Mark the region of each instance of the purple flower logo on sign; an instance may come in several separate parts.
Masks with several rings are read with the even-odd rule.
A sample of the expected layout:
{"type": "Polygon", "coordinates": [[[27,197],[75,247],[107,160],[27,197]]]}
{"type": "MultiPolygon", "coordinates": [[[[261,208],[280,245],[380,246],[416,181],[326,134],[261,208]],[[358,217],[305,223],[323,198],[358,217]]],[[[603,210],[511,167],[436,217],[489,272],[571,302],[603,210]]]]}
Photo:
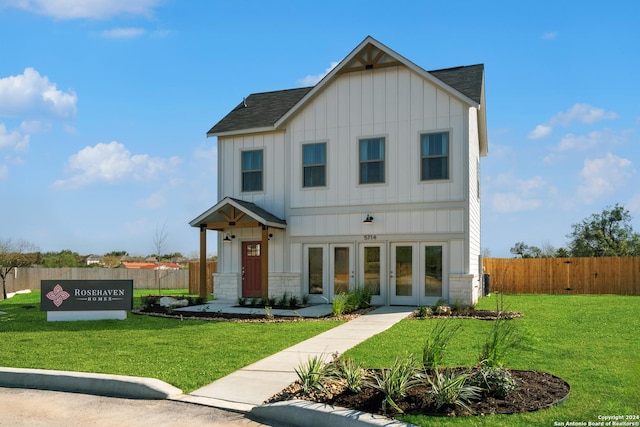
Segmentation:
{"type": "Polygon", "coordinates": [[[56,307],[60,307],[64,301],[64,300],[68,299],[71,295],[67,292],[58,284],[56,284],[52,291],[48,292],[45,296],[50,300],[51,300],[56,307]]]}

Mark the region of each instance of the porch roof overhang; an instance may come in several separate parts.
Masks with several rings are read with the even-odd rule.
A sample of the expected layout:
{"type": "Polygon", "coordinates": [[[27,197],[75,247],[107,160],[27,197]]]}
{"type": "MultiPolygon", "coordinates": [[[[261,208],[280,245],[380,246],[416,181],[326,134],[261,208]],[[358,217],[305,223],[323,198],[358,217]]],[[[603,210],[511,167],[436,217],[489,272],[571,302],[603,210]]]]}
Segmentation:
{"type": "Polygon", "coordinates": [[[251,227],[266,226],[272,228],[286,229],[286,221],[250,202],[229,197],[225,197],[212,207],[188,223],[193,227],[203,228],[214,230],[222,230],[237,227],[251,227]]]}

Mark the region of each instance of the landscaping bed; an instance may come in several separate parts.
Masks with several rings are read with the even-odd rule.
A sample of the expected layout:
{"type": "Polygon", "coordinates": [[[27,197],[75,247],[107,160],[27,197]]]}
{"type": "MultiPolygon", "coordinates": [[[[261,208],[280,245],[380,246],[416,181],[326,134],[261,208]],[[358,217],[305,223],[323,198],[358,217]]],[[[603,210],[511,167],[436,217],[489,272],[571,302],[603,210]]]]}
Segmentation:
{"type": "MultiPolygon", "coordinates": [[[[467,405],[469,409],[451,405],[445,405],[437,408],[434,400],[429,397],[430,386],[426,384],[417,385],[408,389],[405,396],[394,400],[403,413],[409,415],[461,416],[523,413],[544,409],[564,401],[570,394],[570,385],[563,380],[548,373],[530,370],[508,370],[516,383],[516,389],[503,398],[486,396],[479,400],[471,400],[467,405]]],[[[326,392],[308,393],[304,392],[300,381],[297,381],[269,400],[269,403],[295,399],[306,400],[371,413],[384,415],[383,404],[385,397],[383,393],[371,387],[363,387],[361,392],[356,393],[348,389],[345,381],[333,380],[325,383],[326,392]]],[[[386,415],[392,417],[401,413],[387,404],[386,415]]],[[[454,368],[454,372],[472,374],[476,368],[454,368]]],[[[368,369],[366,376],[370,377],[377,371],[368,369]]]]}

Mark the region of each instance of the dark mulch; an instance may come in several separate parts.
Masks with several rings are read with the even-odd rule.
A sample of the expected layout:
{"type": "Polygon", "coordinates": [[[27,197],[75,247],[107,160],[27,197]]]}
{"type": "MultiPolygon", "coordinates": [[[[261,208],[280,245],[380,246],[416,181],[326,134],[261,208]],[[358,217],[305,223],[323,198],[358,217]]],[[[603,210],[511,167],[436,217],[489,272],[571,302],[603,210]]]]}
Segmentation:
{"type": "Polygon", "coordinates": [[[324,320],[349,320],[373,310],[378,307],[372,307],[365,309],[355,311],[346,315],[338,316],[329,316],[317,318],[306,318],[299,316],[280,316],[274,315],[268,317],[262,314],[242,313],[230,313],[203,311],[197,311],[181,312],[167,309],[160,306],[152,306],[144,309],[132,310],[132,313],[137,314],[180,319],[190,319],[216,321],[247,322],[275,322],[273,323],[284,322],[315,321],[324,320]]]}
{"type": "MultiPolygon", "coordinates": [[[[570,387],[564,380],[544,372],[520,370],[509,370],[512,376],[516,381],[518,389],[512,392],[504,399],[485,397],[478,401],[473,401],[468,405],[473,412],[469,412],[459,407],[442,407],[437,409],[427,394],[430,386],[422,385],[411,388],[405,397],[395,401],[405,414],[444,416],[461,416],[476,415],[509,414],[534,411],[547,408],[566,399],[570,391],[570,387]]],[[[283,401],[295,399],[307,400],[339,407],[383,415],[382,406],[384,395],[372,388],[363,388],[360,393],[355,393],[348,390],[341,381],[332,381],[327,387],[329,393],[305,395],[298,381],[292,384],[277,395],[271,398],[269,402],[283,401]]],[[[387,404],[387,416],[393,417],[399,413],[387,404]]],[[[456,368],[457,371],[469,371],[470,368],[456,368]]]]}

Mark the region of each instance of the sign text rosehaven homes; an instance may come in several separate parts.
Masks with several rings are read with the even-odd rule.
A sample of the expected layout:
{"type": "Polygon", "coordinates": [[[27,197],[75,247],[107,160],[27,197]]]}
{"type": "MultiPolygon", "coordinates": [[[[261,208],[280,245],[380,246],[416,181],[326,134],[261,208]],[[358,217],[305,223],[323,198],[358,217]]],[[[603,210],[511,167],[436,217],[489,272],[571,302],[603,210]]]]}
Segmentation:
{"type": "Polygon", "coordinates": [[[49,312],[64,311],[80,311],[131,310],[133,306],[133,280],[41,280],[41,310],[49,312]]]}

